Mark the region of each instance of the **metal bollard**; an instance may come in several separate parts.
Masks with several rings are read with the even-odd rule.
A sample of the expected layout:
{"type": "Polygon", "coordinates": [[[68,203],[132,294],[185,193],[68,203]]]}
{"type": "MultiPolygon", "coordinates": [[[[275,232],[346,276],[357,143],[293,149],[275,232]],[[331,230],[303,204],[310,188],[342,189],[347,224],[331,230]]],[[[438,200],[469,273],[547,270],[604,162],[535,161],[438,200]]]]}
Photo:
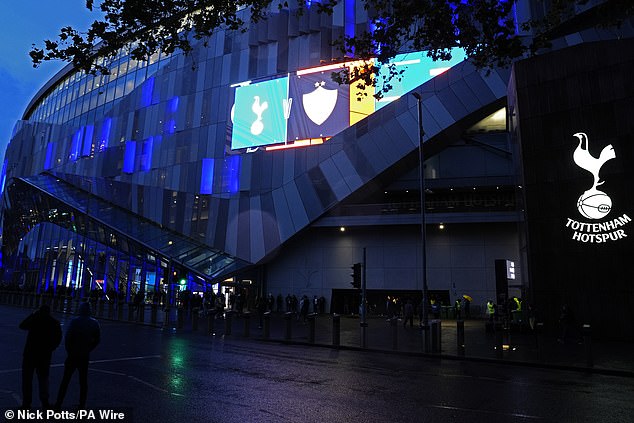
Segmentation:
{"type": "Polygon", "coordinates": [[[110,319],[114,319],[115,313],[115,303],[111,301],[108,304],[108,318],[110,319]]]}
{"type": "Polygon", "coordinates": [[[121,321],[122,319],[123,321],[123,316],[124,302],[120,301],[117,306],[117,320],[121,321]]]}
{"type": "Polygon", "coordinates": [[[128,303],[128,321],[134,321],[134,305],[130,303],[128,303]]]}
{"type": "Polygon", "coordinates": [[[495,341],[496,357],[500,359],[503,358],[503,327],[501,323],[496,323],[495,326],[495,341]]]}
{"type": "Polygon", "coordinates": [[[309,343],[314,344],[315,342],[315,336],[316,318],[317,314],[315,313],[310,313],[312,314],[308,314],[307,318],[309,323],[309,335],[308,337],[309,343]]]}
{"type": "Polygon", "coordinates": [[[171,322],[170,319],[170,311],[169,307],[165,307],[164,311],[165,313],[165,315],[163,325],[165,328],[169,327],[171,322]]]}
{"type": "Polygon", "coordinates": [[[333,322],[332,339],[332,343],[335,347],[340,345],[340,315],[336,314],[333,314],[332,316],[333,322]]]}
{"type": "Polygon", "coordinates": [[[215,335],[215,312],[209,312],[207,316],[207,333],[211,335],[215,335]]]}
{"type": "Polygon", "coordinates": [[[464,338],[465,334],[464,329],[464,321],[462,320],[457,320],[457,352],[459,356],[464,356],[465,354],[465,345],[464,338]]]}
{"type": "Polygon", "coordinates": [[[151,322],[152,324],[156,324],[157,322],[157,318],[158,304],[153,303],[152,305],[151,303],[151,322]]]}
{"type": "Polygon", "coordinates": [[[146,303],[142,302],[137,306],[139,307],[138,311],[139,311],[138,321],[142,323],[145,321],[145,304],[146,303]]]}
{"type": "Polygon", "coordinates": [[[270,326],[271,312],[265,312],[263,315],[263,326],[264,324],[263,333],[263,338],[265,339],[269,339],[270,337],[270,326]]]}
{"type": "Polygon", "coordinates": [[[585,350],[587,367],[593,367],[593,356],[592,347],[591,330],[591,326],[588,324],[583,324],[583,338],[585,350]]]}
{"type": "Polygon", "coordinates": [[[423,349],[424,353],[429,353],[430,351],[430,325],[421,324],[420,328],[421,328],[422,335],[423,341],[423,349]]]}
{"type": "Polygon", "coordinates": [[[440,321],[438,320],[432,320],[431,325],[431,334],[432,352],[435,353],[439,353],[441,349],[440,344],[441,343],[440,336],[440,321]]]}
{"type": "Polygon", "coordinates": [[[199,318],[199,309],[197,308],[193,308],[192,311],[192,331],[196,331],[198,330],[199,318]]]}
{"type": "Polygon", "coordinates": [[[231,335],[232,331],[232,310],[231,312],[230,310],[225,312],[225,331],[224,335],[226,336],[231,335]]]}
{"type": "Polygon", "coordinates": [[[99,299],[98,301],[97,310],[97,314],[99,318],[103,317],[104,309],[104,307],[103,300],[99,299]]]}
{"type": "Polygon", "coordinates": [[[392,349],[397,351],[398,347],[398,319],[395,317],[390,319],[390,323],[392,336],[392,349]]]}
{"type": "Polygon", "coordinates": [[[184,325],[184,310],[182,307],[178,307],[177,310],[177,327],[178,329],[182,329],[184,325]]]}
{"type": "Polygon", "coordinates": [[[250,312],[246,312],[242,314],[242,318],[244,319],[244,323],[243,336],[245,337],[249,337],[250,335],[250,320],[251,314],[250,312]]]}
{"type": "Polygon", "coordinates": [[[285,326],[285,335],[284,339],[289,341],[292,337],[292,321],[293,313],[289,312],[288,312],[284,314],[285,326]]]}

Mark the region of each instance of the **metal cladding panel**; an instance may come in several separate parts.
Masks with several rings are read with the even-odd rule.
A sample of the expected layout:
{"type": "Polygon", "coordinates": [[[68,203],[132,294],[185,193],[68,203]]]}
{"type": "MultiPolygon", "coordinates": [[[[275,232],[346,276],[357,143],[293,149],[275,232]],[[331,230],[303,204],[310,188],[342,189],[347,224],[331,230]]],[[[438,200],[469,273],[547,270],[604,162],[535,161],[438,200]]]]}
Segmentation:
{"type": "Polygon", "coordinates": [[[238,214],[233,218],[236,222],[236,240],[237,238],[236,255],[247,257],[251,256],[251,240],[252,236],[250,224],[251,222],[250,216],[251,208],[251,200],[259,197],[240,197],[238,201],[238,214]]]}
{"type": "Polygon", "coordinates": [[[506,95],[509,72],[504,72],[504,70],[499,70],[494,70],[488,71],[481,71],[480,73],[484,81],[491,90],[495,95],[497,97],[501,97],[506,95]]]}
{"type": "Polygon", "coordinates": [[[263,233],[263,242],[264,242],[262,254],[272,251],[279,247],[281,244],[280,233],[279,231],[280,223],[276,214],[273,193],[267,193],[260,196],[262,213],[261,222],[263,233]]]}
{"type": "Polygon", "coordinates": [[[263,216],[261,200],[263,198],[260,196],[250,198],[249,211],[250,246],[250,255],[256,257],[261,257],[265,255],[264,238],[263,216]]]}
{"type": "Polygon", "coordinates": [[[333,161],[343,177],[343,181],[347,184],[351,192],[356,190],[362,186],[363,182],[361,178],[354,168],[348,156],[345,151],[340,151],[333,156],[333,161]]]}
{"type": "MultiPolygon", "coordinates": [[[[371,169],[363,168],[363,167],[357,171],[362,175],[366,175],[367,180],[371,179],[379,173],[379,169],[384,168],[388,163],[373,137],[377,131],[373,131],[362,137],[357,141],[359,148],[363,150],[363,155],[360,157],[367,159],[367,162],[371,164],[371,169]]],[[[360,166],[364,166],[363,159],[359,164],[360,166]]]]}
{"type": "Polygon", "coordinates": [[[300,196],[298,187],[294,181],[284,185],[283,188],[292,221],[296,233],[305,227],[310,223],[305,207],[300,196]]]}
{"type": "Polygon", "coordinates": [[[338,201],[340,201],[352,192],[346,184],[340,171],[339,171],[332,158],[328,158],[320,163],[320,167],[332,190],[338,201]]]}
{"type": "Polygon", "coordinates": [[[387,164],[394,163],[402,158],[405,153],[411,150],[411,143],[407,142],[402,142],[402,140],[388,131],[384,128],[380,126],[373,134],[373,140],[375,140],[376,146],[383,156],[387,164]]]}
{"type": "MultiPolygon", "coordinates": [[[[280,188],[272,191],[272,197],[274,213],[274,218],[273,220],[277,226],[278,236],[280,243],[284,242],[295,234],[295,227],[292,219],[291,214],[284,191],[284,188],[280,188]]],[[[275,248],[267,248],[267,252],[272,250],[275,248]]],[[[279,245],[274,246],[278,247],[279,245]]]]}
{"type": "Polygon", "coordinates": [[[426,123],[426,117],[431,117],[436,123],[437,121],[439,127],[437,132],[454,124],[456,121],[449,112],[445,106],[438,97],[439,96],[435,96],[430,98],[423,101],[423,105],[426,108],[428,113],[423,116],[423,125],[427,124],[426,123]]]}
{"type": "Polygon", "coordinates": [[[454,120],[458,120],[468,112],[464,104],[456,94],[453,90],[444,90],[438,94],[438,97],[441,102],[445,106],[447,110],[451,115],[454,120]]]}
{"type": "Polygon", "coordinates": [[[237,255],[238,246],[239,228],[238,221],[240,209],[240,198],[233,198],[228,201],[228,213],[227,217],[225,242],[223,250],[231,253],[237,255]]]}
{"type": "MultiPolygon", "coordinates": [[[[383,125],[383,130],[390,136],[391,140],[389,148],[401,157],[402,157],[410,151],[414,146],[418,146],[418,138],[411,138],[405,131],[398,120],[394,119],[391,119],[383,125]]],[[[385,147],[382,142],[381,146],[385,147]]]]}
{"type": "Polygon", "coordinates": [[[480,104],[480,102],[476,95],[468,86],[464,80],[458,80],[451,84],[450,88],[453,93],[457,99],[464,107],[465,113],[468,113],[468,111],[478,108],[480,104]]]}
{"type": "Polygon", "coordinates": [[[315,181],[311,177],[312,170],[299,176],[296,180],[297,188],[309,220],[310,221],[314,221],[318,216],[319,210],[323,210],[324,208],[316,191],[315,181]]]}
{"type": "Polygon", "coordinates": [[[484,76],[476,72],[473,72],[466,75],[464,79],[467,84],[472,91],[476,94],[480,102],[481,106],[492,103],[497,99],[496,95],[487,84],[484,80],[484,76]]]}

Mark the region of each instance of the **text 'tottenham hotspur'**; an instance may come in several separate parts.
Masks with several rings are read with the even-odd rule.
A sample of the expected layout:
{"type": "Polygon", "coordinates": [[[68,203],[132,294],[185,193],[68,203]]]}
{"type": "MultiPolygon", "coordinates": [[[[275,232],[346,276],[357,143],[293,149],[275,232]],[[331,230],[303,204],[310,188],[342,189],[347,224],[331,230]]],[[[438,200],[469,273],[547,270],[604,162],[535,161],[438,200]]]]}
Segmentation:
{"type": "Polygon", "coordinates": [[[604,243],[610,241],[615,241],[627,237],[625,230],[620,228],[632,221],[625,213],[622,216],[607,222],[593,223],[587,223],[581,222],[568,218],[565,226],[573,229],[572,239],[584,243],[604,243]]]}

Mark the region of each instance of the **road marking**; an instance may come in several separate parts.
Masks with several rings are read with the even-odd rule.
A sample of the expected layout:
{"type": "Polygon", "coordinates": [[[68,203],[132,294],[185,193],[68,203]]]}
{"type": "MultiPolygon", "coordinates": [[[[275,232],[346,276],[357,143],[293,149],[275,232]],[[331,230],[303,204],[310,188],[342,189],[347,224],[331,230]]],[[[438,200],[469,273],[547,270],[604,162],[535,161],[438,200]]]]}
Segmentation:
{"type": "Polygon", "coordinates": [[[152,355],[148,356],[126,357],[114,359],[94,360],[90,360],[90,364],[100,363],[115,362],[122,361],[141,360],[151,358],[159,358],[162,356],[158,355],[152,355]]]}
{"type": "MultiPolygon", "coordinates": [[[[89,362],[91,364],[104,363],[126,361],[139,360],[159,358],[162,357],[159,355],[152,355],[148,356],[125,357],[113,359],[93,360],[89,362]]],[[[19,368],[14,369],[0,370],[0,374],[5,374],[15,372],[19,372],[23,369],[19,368]]],[[[65,365],[62,363],[58,363],[56,364],[51,364],[50,368],[58,367],[62,367],[65,365]]]]}
{"type": "Polygon", "coordinates": [[[458,411],[466,411],[471,412],[509,416],[520,418],[529,419],[536,419],[540,420],[544,418],[542,417],[529,415],[525,414],[513,413],[509,413],[487,410],[468,408],[438,405],[427,405],[428,407],[433,408],[449,410],[458,411]]]}

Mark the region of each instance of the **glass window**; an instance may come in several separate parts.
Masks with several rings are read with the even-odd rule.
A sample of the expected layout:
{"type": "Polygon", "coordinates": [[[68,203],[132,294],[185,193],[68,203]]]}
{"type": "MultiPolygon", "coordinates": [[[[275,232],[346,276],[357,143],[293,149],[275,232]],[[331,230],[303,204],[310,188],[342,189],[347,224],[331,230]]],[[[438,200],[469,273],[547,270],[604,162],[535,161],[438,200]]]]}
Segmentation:
{"type": "Polygon", "coordinates": [[[101,87],[103,88],[98,91],[97,102],[97,106],[100,106],[104,104],[106,100],[106,92],[105,87],[101,87]]]}
{"type": "Polygon", "coordinates": [[[78,96],[82,96],[85,94],[86,88],[85,80],[83,78],[78,84],[79,87],[78,92],[78,96]]]}
{"type": "Polygon", "coordinates": [[[124,94],[124,90],[125,82],[124,78],[121,78],[117,80],[117,82],[115,90],[115,98],[119,98],[123,96],[124,94]]]}
{"type": "Polygon", "coordinates": [[[96,107],[97,105],[97,99],[98,91],[94,89],[90,96],[89,108],[92,109],[96,107]]]}
{"type": "Polygon", "coordinates": [[[135,73],[130,73],[126,76],[125,81],[126,79],[125,86],[125,93],[126,95],[130,93],[134,90],[135,86],[135,73]]]}
{"type": "Polygon", "coordinates": [[[95,77],[89,76],[88,76],[86,80],[86,93],[87,93],[91,92],[93,88],[94,78],[95,77]]]}
{"type": "Polygon", "coordinates": [[[108,103],[113,101],[114,100],[115,88],[115,83],[113,82],[109,82],[106,89],[106,102],[108,103]]]}
{"type": "Polygon", "coordinates": [[[152,54],[149,59],[148,63],[151,65],[157,62],[159,58],[159,52],[155,52],[157,53],[152,54]]]}
{"type": "Polygon", "coordinates": [[[119,77],[120,77],[124,76],[127,72],[128,68],[128,62],[129,61],[125,60],[119,64],[119,77]]]}

